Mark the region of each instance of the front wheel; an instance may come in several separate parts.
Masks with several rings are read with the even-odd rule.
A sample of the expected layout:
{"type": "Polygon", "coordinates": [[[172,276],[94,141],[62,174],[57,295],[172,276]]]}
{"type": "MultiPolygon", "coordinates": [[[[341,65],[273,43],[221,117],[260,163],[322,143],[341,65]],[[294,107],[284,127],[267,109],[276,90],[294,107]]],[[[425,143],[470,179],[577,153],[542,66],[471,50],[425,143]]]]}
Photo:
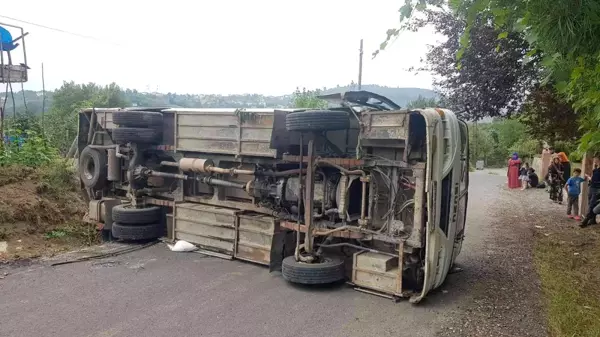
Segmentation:
{"type": "Polygon", "coordinates": [[[284,279],[290,282],[295,283],[311,285],[320,284],[327,284],[336,282],[345,279],[344,262],[342,259],[324,257],[320,262],[308,263],[296,261],[294,256],[288,256],[283,260],[282,267],[282,275],[284,279]]]}

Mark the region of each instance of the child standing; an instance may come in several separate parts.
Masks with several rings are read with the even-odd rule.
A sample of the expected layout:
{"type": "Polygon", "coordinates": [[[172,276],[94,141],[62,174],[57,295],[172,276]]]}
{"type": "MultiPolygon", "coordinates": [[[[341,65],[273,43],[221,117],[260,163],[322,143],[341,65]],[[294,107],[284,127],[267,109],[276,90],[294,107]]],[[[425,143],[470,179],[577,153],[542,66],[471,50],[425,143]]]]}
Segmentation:
{"type": "Polygon", "coordinates": [[[568,217],[580,221],[581,219],[579,213],[579,195],[581,190],[579,185],[586,180],[584,178],[580,177],[581,173],[581,169],[577,168],[573,170],[573,176],[568,179],[564,187],[567,193],[568,198],[567,209],[567,213],[568,217]]]}
{"type": "Polygon", "coordinates": [[[521,167],[519,171],[519,179],[521,182],[522,186],[521,190],[526,190],[524,189],[528,188],[529,178],[529,174],[528,176],[529,170],[530,168],[528,163],[525,163],[524,166],[521,167]]]}

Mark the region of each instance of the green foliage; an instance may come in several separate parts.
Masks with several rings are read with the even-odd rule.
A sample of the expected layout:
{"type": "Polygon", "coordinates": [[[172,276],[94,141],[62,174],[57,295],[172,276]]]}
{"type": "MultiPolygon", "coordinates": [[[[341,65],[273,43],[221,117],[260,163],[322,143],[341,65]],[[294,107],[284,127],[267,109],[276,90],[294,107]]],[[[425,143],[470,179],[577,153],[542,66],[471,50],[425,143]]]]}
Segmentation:
{"type": "Polygon", "coordinates": [[[67,232],[66,232],[63,230],[53,230],[44,234],[44,238],[46,239],[50,239],[59,238],[67,236],[67,232]]]}
{"type": "Polygon", "coordinates": [[[492,21],[477,17],[468,25],[469,17],[457,0],[453,5],[454,10],[449,10],[442,5],[444,1],[430,0],[416,1],[406,0],[404,6],[400,9],[401,17],[399,31],[406,30],[416,31],[427,26],[432,27],[437,34],[443,35],[445,39],[430,47],[423,60],[423,65],[418,70],[426,71],[434,75],[434,85],[444,102],[444,106],[451,109],[464,119],[474,121],[489,117],[511,116],[520,112],[529,91],[540,77],[535,66],[538,60],[536,56],[530,56],[529,62],[522,62],[525,55],[532,51],[523,34],[516,32],[508,32],[496,27],[492,21]],[[464,37],[468,34],[470,41],[464,37]]]}
{"type": "Polygon", "coordinates": [[[69,159],[55,157],[52,161],[45,164],[38,171],[39,179],[40,183],[38,187],[38,192],[59,198],[65,195],[69,192],[75,192],[79,189],[77,182],[74,162],[69,159]]]}
{"type": "MultiPolygon", "coordinates": [[[[596,1],[577,1],[535,0],[520,2],[505,0],[456,0],[458,6],[467,10],[467,26],[471,28],[477,17],[484,17],[494,22],[505,31],[522,33],[532,48],[533,53],[524,56],[522,61],[527,62],[527,57],[532,54],[541,56],[542,61],[538,66],[540,73],[544,75],[544,83],[550,83],[554,85],[553,89],[564,101],[569,103],[578,115],[579,126],[585,134],[581,140],[580,151],[596,150],[600,145],[600,131],[598,127],[600,120],[600,40],[600,4],[596,1]]],[[[466,46],[473,42],[467,30],[463,37],[467,42],[466,46]]]]}
{"type": "Polygon", "coordinates": [[[292,106],[295,108],[318,109],[325,109],[328,105],[327,101],[323,100],[317,97],[322,93],[318,89],[313,91],[303,88],[301,92],[299,88],[293,93],[292,102],[292,106]]]}
{"type": "Polygon", "coordinates": [[[471,165],[475,167],[475,163],[479,160],[482,160],[487,163],[490,161],[490,158],[494,149],[494,141],[487,127],[483,124],[469,124],[469,135],[470,161],[471,165]]]}
{"type": "Polygon", "coordinates": [[[580,126],[580,115],[572,107],[572,106],[556,93],[553,87],[547,85],[545,86],[538,86],[530,95],[524,106],[522,114],[518,115],[518,120],[526,126],[528,132],[533,138],[542,139],[550,143],[554,143],[560,141],[573,142],[579,139],[581,135],[580,126]]]}
{"type": "Polygon", "coordinates": [[[409,109],[426,108],[432,108],[439,107],[440,103],[435,97],[424,97],[420,95],[419,94],[418,98],[408,103],[409,104],[405,107],[409,109]]]}
{"type": "Polygon", "coordinates": [[[425,58],[427,67],[421,68],[437,75],[436,85],[447,106],[468,119],[477,120],[483,116],[517,115],[519,120],[533,138],[553,143],[561,141],[571,143],[581,139],[580,152],[600,148],[600,43],[600,4],[596,1],[576,2],[549,0],[536,0],[516,2],[512,0],[405,0],[400,10],[400,24],[396,29],[388,30],[386,39],[381,49],[402,30],[417,30],[427,25],[433,26],[437,32],[446,36],[447,40],[432,47],[425,58]]]}
{"type": "Polygon", "coordinates": [[[45,121],[44,129],[49,142],[58,148],[61,153],[66,153],[68,150],[72,141],[77,134],[77,126],[78,114],[81,109],[94,107],[103,108],[123,107],[128,105],[123,92],[118,85],[113,83],[107,86],[102,87],[93,83],[85,84],[76,84],[73,82],[64,82],[61,88],[57,89],[53,95],[53,101],[51,109],[45,121]]]}
{"type": "Polygon", "coordinates": [[[50,163],[59,156],[57,150],[45,140],[40,133],[32,129],[27,130],[13,129],[9,129],[4,134],[9,138],[14,137],[15,140],[3,145],[0,155],[0,165],[4,166],[9,165],[20,165],[30,167],[38,167],[50,163]]]}
{"type": "Polygon", "coordinates": [[[504,166],[508,157],[513,152],[518,152],[520,157],[525,158],[530,158],[537,154],[541,153],[541,145],[539,141],[530,137],[526,131],[526,127],[516,119],[508,119],[487,123],[469,124],[470,150],[471,156],[470,161],[473,166],[477,160],[483,160],[487,166],[504,166]]]}
{"type": "Polygon", "coordinates": [[[518,153],[520,157],[525,158],[531,158],[537,154],[541,153],[541,145],[539,141],[534,139],[524,139],[516,142],[509,148],[509,153],[516,152],[518,153]]]}

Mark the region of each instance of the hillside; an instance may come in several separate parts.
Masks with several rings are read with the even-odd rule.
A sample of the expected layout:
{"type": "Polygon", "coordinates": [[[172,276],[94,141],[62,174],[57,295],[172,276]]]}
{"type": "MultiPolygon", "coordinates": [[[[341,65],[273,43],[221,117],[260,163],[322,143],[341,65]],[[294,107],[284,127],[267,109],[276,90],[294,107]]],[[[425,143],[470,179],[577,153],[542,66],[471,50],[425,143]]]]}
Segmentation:
{"type": "MultiPolygon", "coordinates": [[[[156,93],[145,93],[127,89],[124,92],[125,100],[131,106],[145,106],[149,107],[164,106],[176,106],[190,108],[208,108],[229,107],[238,108],[269,107],[273,108],[290,106],[292,95],[274,96],[268,96],[256,94],[234,94],[230,95],[196,94],[156,93]]],[[[420,95],[427,98],[436,96],[435,92],[427,89],[413,88],[395,88],[376,85],[363,85],[363,90],[371,91],[389,98],[401,106],[405,106],[411,101],[417,99],[420,95]]],[[[41,91],[35,91],[25,90],[25,92],[14,92],[17,113],[29,112],[37,115],[42,112],[43,96],[41,91]]],[[[356,90],[356,86],[339,86],[335,88],[325,88],[324,93],[332,93],[352,90],[356,90]]],[[[53,92],[49,90],[46,94],[44,107],[46,112],[50,110],[52,104],[53,92]]],[[[12,97],[9,93],[6,105],[6,116],[12,115],[13,111],[12,97]]],[[[1,93],[0,100],[4,97],[4,93],[1,93]]]]}

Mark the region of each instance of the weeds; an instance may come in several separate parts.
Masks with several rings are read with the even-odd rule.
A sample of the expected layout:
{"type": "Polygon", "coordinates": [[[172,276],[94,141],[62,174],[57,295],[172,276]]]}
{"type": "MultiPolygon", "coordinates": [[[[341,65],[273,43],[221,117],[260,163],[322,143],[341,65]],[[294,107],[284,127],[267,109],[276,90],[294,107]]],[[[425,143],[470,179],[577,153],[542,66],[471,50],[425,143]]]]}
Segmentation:
{"type": "Polygon", "coordinates": [[[45,239],[53,239],[66,238],[73,239],[82,244],[87,245],[91,245],[99,242],[99,236],[98,232],[93,225],[88,224],[81,222],[72,222],[45,233],[44,236],[45,239]]]}
{"type": "Polygon", "coordinates": [[[75,171],[69,160],[56,159],[44,165],[38,169],[39,180],[38,189],[38,193],[42,194],[46,194],[58,197],[64,196],[67,192],[74,192],[78,190],[75,177],[75,171]]]}
{"type": "Polygon", "coordinates": [[[47,239],[60,238],[68,235],[67,234],[65,231],[61,230],[53,230],[49,232],[48,232],[43,236],[47,239]]]}
{"type": "Polygon", "coordinates": [[[7,130],[5,138],[7,142],[2,147],[0,154],[0,166],[15,165],[33,168],[47,164],[58,158],[58,153],[57,149],[49,145],[47,141],[37,132],[33,130],[24,130],[15,129],[11,130],[7,130]]]}

